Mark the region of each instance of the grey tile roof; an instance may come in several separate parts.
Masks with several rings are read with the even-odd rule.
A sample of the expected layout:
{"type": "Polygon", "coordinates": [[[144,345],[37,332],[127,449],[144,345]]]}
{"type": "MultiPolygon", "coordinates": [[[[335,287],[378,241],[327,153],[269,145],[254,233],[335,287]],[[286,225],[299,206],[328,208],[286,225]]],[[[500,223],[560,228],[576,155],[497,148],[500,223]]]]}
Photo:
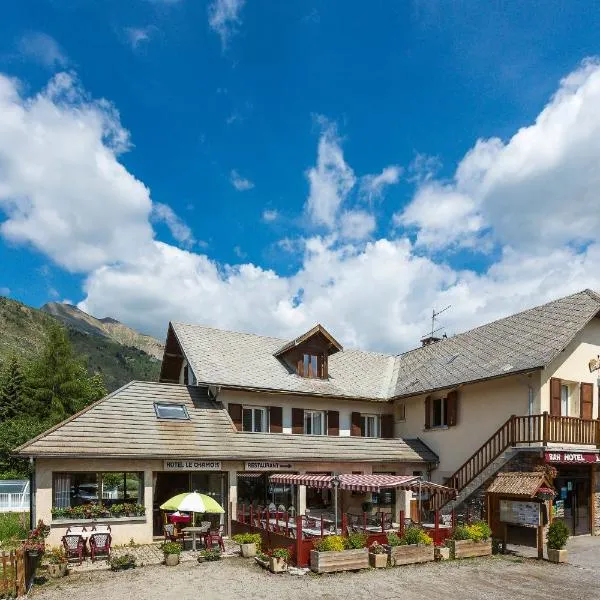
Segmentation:
{"type": "Polygon", "coordinates": [[[221,405],[210,400],[204,387],[148,382],[132,382],[68,420],[17,449],[16,453],[27,456],[162,458],[174,457],[195,459],[242,460],[282,460],[305,461],[323,460],[381,462],[437,462],[438,458],[430,449],[418,440],[315,436],[283,434],[260,434],[236,432],[227,412],[221,405]],[[190,416],[190,421],[158,420],[153,407],[156,401],[181,404],[185,405],[190,416]]]}
{"type": "Polygon", "coordinates": [[[600,297],[589,289],[493,322],[425,347],[421,347],[397,356],[354,350],[344,350],[329,357],[329,380],[301,378],[290,371],[273,354],[287,342],[282,339],[215,329],[203,326],[172,323],[175,334],[199,382],[234,387],[384,401],[395,397],[416,394],[546,366],[600,310],[600,297]]]}

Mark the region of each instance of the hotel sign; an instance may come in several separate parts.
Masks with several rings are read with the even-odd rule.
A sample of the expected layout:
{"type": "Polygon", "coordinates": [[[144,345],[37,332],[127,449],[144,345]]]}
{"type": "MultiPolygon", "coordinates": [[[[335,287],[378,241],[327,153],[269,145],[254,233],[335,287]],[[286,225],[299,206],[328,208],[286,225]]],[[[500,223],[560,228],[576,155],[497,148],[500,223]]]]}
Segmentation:
{"type": "Polygon", "coordinates": [[[548,463],[575,464],[600,463],[600,455],[593,453],[567,452],[560,451],[562,452],[545,452],[545,461],[548,463]]]}
{"type": "Polygon", "coordinates": [[[221,461],[199,460],[164,460],[164,471],[222,471],[222,465],[221,461]]]}
{"type": "Polygon", "coordinates": [[[292,470],[293,465],[289,462],[267,461],[245,461],[245,471],[279,471],[292,470]]]}

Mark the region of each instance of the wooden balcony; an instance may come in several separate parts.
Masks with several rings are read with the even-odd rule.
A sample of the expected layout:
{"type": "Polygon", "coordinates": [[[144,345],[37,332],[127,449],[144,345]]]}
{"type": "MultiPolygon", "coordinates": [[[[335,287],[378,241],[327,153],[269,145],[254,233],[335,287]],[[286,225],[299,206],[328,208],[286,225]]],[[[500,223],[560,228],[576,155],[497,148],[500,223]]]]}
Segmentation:
{"type": "Polygon", "coordinates": [[[579,445],[600,446],[600,420],[588,420],[575,417],[554,416],[545,412],[541,414],[524,416],[511,416],[447,481],[448,485],[460,491],[506,450],[510,447],[526,444],[536,444],[559,443],[579,445]]]}

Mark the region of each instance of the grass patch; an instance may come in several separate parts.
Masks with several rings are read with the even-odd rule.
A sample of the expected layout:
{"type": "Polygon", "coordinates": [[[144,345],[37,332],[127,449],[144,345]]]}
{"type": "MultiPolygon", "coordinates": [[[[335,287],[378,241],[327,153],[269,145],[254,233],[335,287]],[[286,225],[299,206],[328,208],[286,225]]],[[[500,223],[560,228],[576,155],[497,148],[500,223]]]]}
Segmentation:
{"type": "Polygon", "coordinates": [[[18,540],[22,540],[26,538],[29,530],[29,513],[24,513],[9,512],[5,513],[0,513],[0,547],[4,549],[7,548],[13,544],[18,540]]]}

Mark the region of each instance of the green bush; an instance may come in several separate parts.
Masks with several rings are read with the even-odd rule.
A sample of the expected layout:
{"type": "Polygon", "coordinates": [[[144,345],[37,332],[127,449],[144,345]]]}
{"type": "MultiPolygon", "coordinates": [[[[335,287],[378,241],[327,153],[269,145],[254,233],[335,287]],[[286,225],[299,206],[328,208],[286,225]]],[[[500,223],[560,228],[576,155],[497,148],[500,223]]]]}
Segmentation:
{"type": "Polygon", "coordinates": [[[179,542],[169,541],[165,542],[161,545],[161,549],[165,555],[175,554],[179,555],[182,551],[182,546],[179,542]]]}
{"type": "Polygon", "coordinates": [[[486,540],[490,538],[492,533],[490,528],[486,521],[477,521],[472,524],[467,526],[470,536],[473,541],[482,541],[486,540]]]}
{"type": "Polygon", "coordinates": [[[390,532],[387,536],[387,540],[389,545],[393,547],[402,545],[403,543],[402,538],[399,536],[394,532],[390,532]]]}
{"type": "Polygon", "coordinates": [[[205,561],[209,562],[213,561],[217,561],[221,559],[221,553],[219,550],[215,549],[213,550],[206,550],[202,551],[200,555],[205,561]]]}
{"type": "Polygon", "coordinates": [[[367,544],[367,540],[368,538],[367,534],[363,533],[350,533],[345,543],[347,549],[358,549],[365,548],[367,544]]]}
{"type": "Polygon", "coordinates": [[[236,543],[241,545],[242,544],[248,544],[255,543],[258,551],[261,547],[262,540],[261,535],[257,533],[243,533],[232,536],[232,540],[236,543]]]}
{"type": "Polygon", "coordinates": [[[418,527],[412,526],[406,529],[402,538],[402,545],[413,545],[417,544],[426,545],[432,545],[432,540],[428,534],[423,530],[418,527]]]}
{"type": "Polygon", "coordinates": [[[561,520],[554,520],[548,528],[547,537],[547,544],[550,549],[560,550],[565,547],[569,536],[569,530],[566,524],[561,520]]]}
{"type": "Polygon", "coordinates": [[[320,539],[315,545],[315,549],[320,552],[337,551],[342,551],[346,549],[346,540],[342,536],[334,535],[326,536],[320,539]]]}
{"type": "Polygon", "coordinates": [[[468,526],[456,526],[452,535],[452,539],[457,541],[462,540],[471,540],[471,535],[467,527],[468,526]]]}
{"type": "Polygon", "coordinates": [[[110,559],[110,569],[113,571],[125,570],[128,569],[135,568],[136,564],[136,559],[134,555],[129,554],[125,554],[119,557],[114,557],[110,559]]]}
{"type": "Polygon", "coordinates": [[[278,547],[280,548],[275,548],[271,553],[271,557],[285,560],[286,562],[289,561],[290,557],[290,553],[288,549],[286,548],[278,547]]]}
{"type": "Polygon", "coordinates": [[[27,537],[29,528],[29,513],[20,513],[8,512],[6,513],[0,513],[0,544],[11,541],[22,540],[27,537]]]}

